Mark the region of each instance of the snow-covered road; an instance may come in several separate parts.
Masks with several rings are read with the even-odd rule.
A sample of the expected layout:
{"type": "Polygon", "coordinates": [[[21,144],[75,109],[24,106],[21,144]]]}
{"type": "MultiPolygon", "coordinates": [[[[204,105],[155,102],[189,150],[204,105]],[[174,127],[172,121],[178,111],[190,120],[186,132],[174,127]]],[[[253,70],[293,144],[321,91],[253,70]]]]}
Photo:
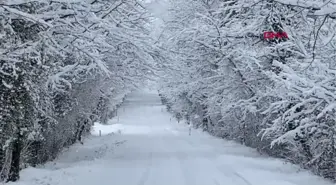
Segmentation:
{"type": "Polygon", "coordinates": [[[66,151],[55,161],[47,164],[42,168],[30,168],[23,170],[21,181],[13,184],[22,185],[329,185],[333,184],[304,171],[298,172],[298,168],[294,165],[284,164],[281,160],[260,156],[253,150],[235,143],[215,138],[195,129],[189,137],[188,127],[183,124],[178,124],[165,109],[161,103],[157,93],[148,91],[141,91],[130,94],[118,113],[119,117],[109,121],[112,125],[96,125],[94,134],[102,131],[103,136],[93,136],[86,140],[84,145],[77,144],[66,151]],[[114,131],[115,134],[103,135],[114,131]]]}

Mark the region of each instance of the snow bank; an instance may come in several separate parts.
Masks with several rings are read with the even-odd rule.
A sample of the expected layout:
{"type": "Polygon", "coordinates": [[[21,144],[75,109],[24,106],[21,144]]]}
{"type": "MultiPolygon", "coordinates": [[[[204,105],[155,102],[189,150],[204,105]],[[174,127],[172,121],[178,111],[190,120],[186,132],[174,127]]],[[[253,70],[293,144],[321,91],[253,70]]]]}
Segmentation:
{"type": "Polygon", "coordinates": [[[137,134],[151,134],[149,133],[153,132],[153,128],[144,126],[128,125],[124,125],[119,123],[106,125],[101,124],[97,122],[96,122],[93,127],[91,134],[95,136],[99,136],[101,133],[101,136],[117,133],[120,134],[128,134],[126,135],[132,134],[130,135],[137,134]]]}
{"type": "MultiPolygon", "coordinates": [[[[158,127],[139,125],[125,125],[118,123],[106,125],[101,124],[97,122],[96,122],[93,127],[91,134],[95,136],[99,136],[101,133],[101,136],[112,134],[133,135],[146,135],[169,134],[173,133],[174,135],[178,135],[178,131],[174,129],[168,127],[164,127],[156,126],[158,127]]],[[[114,120],[112,120],[108,123],[110,123],[114,120]]]]}
{"type": "Polygon", "coordinates": [[[123,126],[122,124],[118,124],[104,125],[98,122],[95,122],[91,132],[92,135],[96,136],[100,136],[107,135],[115,133],[120,133],[122,129],[123,131],[123,126]]]}

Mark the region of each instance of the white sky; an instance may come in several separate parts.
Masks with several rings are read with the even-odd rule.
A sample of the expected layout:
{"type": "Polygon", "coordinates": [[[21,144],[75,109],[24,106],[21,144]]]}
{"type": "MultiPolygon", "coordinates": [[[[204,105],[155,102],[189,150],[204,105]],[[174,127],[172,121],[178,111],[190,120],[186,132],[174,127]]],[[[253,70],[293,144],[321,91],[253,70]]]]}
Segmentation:
{"type": "Polygon", "coordinates": [[[153,25],[152,26],[153,30],[152,36],[155,38],[157,38],[160,34],[162,31],[164,24],[163,19],[164,21],[167,17],[167,10],[168,6],[167,3],[169,3],[165,0],[144,0],[144,1],[147,5],[147,7],[156,19],[153,21],[153,25]]]}

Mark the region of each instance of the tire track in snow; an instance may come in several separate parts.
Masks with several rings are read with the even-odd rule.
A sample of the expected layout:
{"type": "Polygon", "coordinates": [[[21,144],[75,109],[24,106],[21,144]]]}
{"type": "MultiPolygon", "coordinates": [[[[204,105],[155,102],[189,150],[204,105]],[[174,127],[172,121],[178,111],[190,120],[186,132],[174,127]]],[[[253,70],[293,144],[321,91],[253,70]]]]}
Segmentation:
{"type": "Polygon", "coordinates": [[[213,179],[215,185],[222,185],[215,179],[213,179]]]}
{"type": "Polygon", "coordinates": [[[225,168],[225,170],[220,167],[220,165],[221,161],[210,159],[207,158],[208,161],[213,164],[218,171],[220,173],[230,178],[234,181],[242,185],[254,185],[251,182],[242,175],[239,173],[234,169],[228,165],[225,168]]]}
{"type": "MultiPolygon", "coordinates": [[[[214,171],[218,171],[218,173],[222,174],[227,177],[230,178],[240,184],[245,185],[253,185],[252,183],[248,181],[245,177],[240,174],[235,170],[232,168],[228,166],[226,170],[221,169],[218,164],[220,164],[220,161],[214,160],[205,156],[201,158],[209,162],[207,163],[213,167],[210,167],[216,170],[214,171]]],[[[194,142],[187,138],[179,140],[183,141],[188,144],[191,148],[195,148],[196,149],[198,148],[196,144],[194,142]]],[[[217,179],[218,178],[213,178],[214,184],[219,185],[221,185],[220,184],[217,179]]],[[[221,154],[216,150],[212,151],[216,154],[221,154]]]]}
{"type": "MultiPolygon", "coordinates": [[[[232,171],[232,173],[240,179],[245,182],[246,185],[252,185],[248,180],[241,175],[236,171],[232,171]]],[[[233,170],[232,167],[231,169],[233,170]]]]}
{"type": "Polygon", "coordinates": [[[138,181],[137,185],[144,185],[148,180],[149,176],[153,163],[153,153],[151,152],[149,156],[150,160],[149,158],[149,162],[145,171],[142,175],[139,182],[138,181]]]}
{"type": "MultiPolygon", "coordinates": [[[[165,137],[162,137],[158,139],[159,143],[159,152],[172,154],[171,155],[167,155],[167,159],[163,162],[161,167],[159,168],[165,168],[164,172],[169,174],[162,175],[162,171],[161,170],[157,170],[157,176],[161,176],[161,180],[165,180],[166,181],[162,184],[166,184],[170,183],[170,185],[195,185],[189,182],[188,181],[186,177],[185,172],[182,168],[182,160],[186,159],[186,157],[187,157],[185,153],[178,152],[178,148],[177,148],[173,146],[177,146],[180,142],[177,138],[179,137],[174,137],[169,145],[164,145],[167,144],[165,137]]],[[[155,185],[159,184],[161,183],[157,183],[155,185]]]]}
{"type": "Polygon", "coordinates": [[[175,162],[176,162],[177,167],[176,165],[176,167],[179,172],[181,179],[184,183],[182,184],[187,185],[192,185],[192,184],[188,178],[187,179],[187,174],[184,168],[183,167],[182,163],[183,157],[179,154],[178,153],[172,158],[171,159],[175,162]]]}
{"type": "MultiPolygon", "coordinates": [[[[184,177],[187,183],[187,185],[191,185],[199,183],[198,180],[202,180],[197,178],[201,177],[197,174],[187,173],[193,171],[190,169],[205,169],[205,171],[211,172],[206,178],[209,182],[213,182],[210,184],[217,185],[223,185],[223,177],[220,175],[218,175],[222,173],[215,167],[215,164],[208,158],[211,156],[197,156],[199,155],[193,156],[189,156],[189,158],[187,153],[183,153],[178,152],[177,155],[180,162],[181,169],[184,174],[184,177]],[[191,159],[189,161],[185,161],[189,159],[191,159]]],[[[187,138],[178,138],[177,142],[185,143],[187,147],[184,148],[192,148],[194,152],[195,151],[199,151],[199,145],[195,145],[197,144],[190,140],[189,141],[189,137],[185,137],[187,138]]]]}
{"type": "MultiPolygon", "coordinates": [[[[255,183],[252,183],[242,175],[236,171],[236,170],[229,166],[226,167],[226,170],[221,169],[220,166],[223,165],[221,160],[205,157],[203,158],[209,161],[209,164],[211,164],[216,168],[218,172],[230,178],[240,184],[245,185],[252,185],[255,183]]],[[[196,140],[196,143],[193,139],[192,141],[192,137],[187,137],[183,139],[186,143],[190,144],[191,147],[198,148],[197,142],[198,143],[202,143],[202,140],[196,140]]],[[[216,148],[211,148],[212,152],[218,156],[222,155],[222,151],[216,148]]]]}
{"type": "MultiPolygon", "coordinates": [[[[177,159],[179,166],[179,168],[183,175],[183,179],[185,183],[185,185],[191,185],[192,183],[192,181],[191,183],[189,178],[188,180],[188,175],[186,170],[184,166],[185,162],[183,161],[186,159],[185,155],[183,155],[179,152],[177,150],[173,151],[176,152],[175,157],[177,159]]],[[[177,141],[178,143],[178,140],[177,141]]]]}
{"type": "MultiPolygon", "coordinates": [[[[186,168],[191,166],[188,166],[186,161],[188,158],[187,154],[184,152],[179,151],[179,148],[177,147],[173,147],[174,149],[174,160],[176,160],[178,164],[179,168],[179,170],[181,173],[181,175],[183,178],[184,185],[194,185],[194,184],[189,177],[190,174],[187,172],[191,170],[186,168]]],[[[182,140],[180,139],[182,138],[178,137],[173,141],[177,142],[175,144],[176,146],[180,144],[182,140]]]]}

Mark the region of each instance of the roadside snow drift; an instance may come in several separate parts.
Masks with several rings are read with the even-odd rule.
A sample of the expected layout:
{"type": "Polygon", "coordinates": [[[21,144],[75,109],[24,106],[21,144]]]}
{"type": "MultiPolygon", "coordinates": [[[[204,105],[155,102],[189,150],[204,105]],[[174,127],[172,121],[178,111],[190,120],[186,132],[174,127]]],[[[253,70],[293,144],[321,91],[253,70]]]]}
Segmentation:
{"type": "Polygon", "coordinates": [[[99,123],[100,122],[95,122],[91,132],[92,135],[96,136],[100,136],[100,135],[102,136],[115,133],[120,133],[123,128],[123,126],[124,125],[120,124],[104,125],[99,123]]]}

